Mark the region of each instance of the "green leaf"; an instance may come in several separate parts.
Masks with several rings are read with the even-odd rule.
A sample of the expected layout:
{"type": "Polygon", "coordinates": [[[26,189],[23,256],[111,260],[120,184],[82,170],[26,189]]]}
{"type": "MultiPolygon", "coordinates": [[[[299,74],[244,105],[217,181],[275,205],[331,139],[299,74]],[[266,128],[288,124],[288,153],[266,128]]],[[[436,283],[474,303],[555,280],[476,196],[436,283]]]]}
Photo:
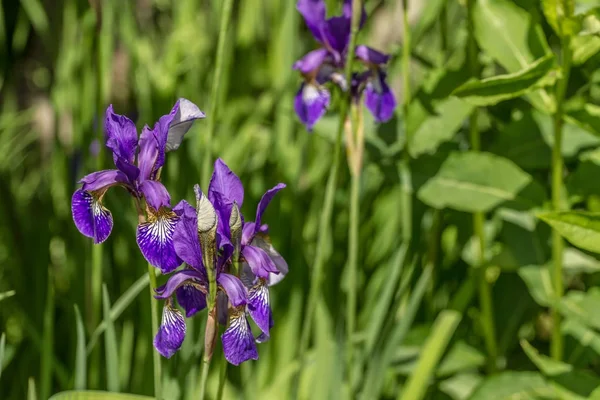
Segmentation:
{"type": "Polygon", "coordinates": [[[3,363],[4,359],[5,347],[6,341],[6,337],[5,333],[2,333],[0,336],[0,378],[2,374],[3,363]]]}
{"type": "Polygon", "coordinates": [[[0,293],[0,301],[4,300],[15,295],[17,293],[13,290],[11,290],[6,292],[0,293]]]}
{"type": "Polygon", "coordinates": [[[574,7],[574,0],[569,0],[566,2],[563,0],[542,0],[542,9],[547,21],[554,30],[559,36],[571,36],[578,32],[576,20],[577,19],[568,17],[566,16],[572,14],[574,7]],[[565,7],[565,6],[570,7],[570,12],[565,7]]]}
{"type": "Polygon", "coordinates": [[[546,266],[528,265],[530,266],[525,266],[518,269],[518,274],[525,283],[531,296],[532,296],[536,303],[542,306],[547,307],[551,305],[555,296],[549,271],[546,266]]]}
{"type": "Polygon", "coordinates": [[[86,350],[86,346],[85,329],[78,306],[74,304],[77,334],[77,342],[75,360],[76,358],[75,367],[74,388],[78,390],[82,390],[86,388],[87,355],[86,350]]]}
{"type": "Polygon", "coordinates": [[[27,400],[37,400],[37,392],[35,380],[33,377],[29,377],[28,381],[27,400]]]}
{"type": "Polygon", "coordinates": [[[155,399],[152,397],[130,394],[114,393],[99,391],[66,391],[54,395],[48,400],[150,400],[155,399]]]}
{"type": "Polygon", "coordinates": [[[536,215],[551,226],[562,236],[577,247],[593,252],[600,253],[600,213],[593,213],[577,211],[566,211],[562,212],[557,212],[541,213],[536,215]]]}
{"type": "Polygon", "coordinates": [[[463,341],[459,341],[454,344],[445,356],[438,368],[436,372],[436,377],[441,377],[453,375],[468,370],[475,370],[485,364],[485,356],[475,348],[467,344],[463,341]]]}
{"type": "MultiPolygon", "coordinates": [[[[567,335],[570,335],[576,339],[583,348],[592,350],[598,356],[600,356],[600,334],[593,329],[590,328],[585,324],[573,318],[566,318],[562,324],[561,328],[563,333],[567,335]]],[[[570,360],[571,355],[569,357],[570,360]]]]}
{"type": "Polygon", "coordinates": [[[449,396],[454,400],[465,400],[469,399],[474,390],[478,387],[482,380],[482,376],[472,373],[466,373],[462,374],[457,374],[439,383],[439,386],[441,391],[449,396]]]}
{"type": "Polygon", "coordinates": [[[566,116],[566,120],[579,126],[589,132],[597,136],[600,136],[600,106],[588,103],[587,103],[576,109],[568,110],[566,116]]]}
{"type": "Polygon", "coordinates": [[[570,45],[572,52],[572,61],[573,65],[580,65],[584,63],[600,51],[600,37],[596,36],[588,35],[590,36],[576,36],[571,39],[570,45]]]}
{"type": "MultiPolygon", "coordinates": [[[[563,140],[561,152],[564,157],[573,157],[583,148],[600,145],[600,138],[591,133],[587,130],[573,123],[570,117],[563,127],[563,140]]],[[[540,131],[549,147],[552,148],[554,141],[554,130],[552,118],[550,115],[534,110],[532,115],[538,126],[540,131]]]]}
{"type": "Polygon", "coordinates": [[[110,315],[110,301],[108,291],[104,283],[102,289],[103,291],[103,306],[104,320],[107,324],[105,339],[106,372],[107,380],[107,388],[112,392],[119,392],[119,369],[117,340],[113,321],[110,315]]]}
{"type": "Polygon", "coordinates": [[[568,247],[563,252],[563,264],[565,273],[575,275],[585,273],[589,274],[593,273],[600,272],[600,263],[597,259],[574,248],[568,247]]]}
{"type": "Polygon", "coordinates": [[[600,310],[598,306],[600,303],[600,288],[595,287],[586,292],[574,291],[570,291],[566,296],[562,298],[559,304],[559,310],[565,317],[574,319],[579,322],[596,329],[600,329],[600,310]]]}
{"type": "Polygon", "coordinates": [[[530,344],[526,340],[522,339],[520,342],[521,346],[529,358],[545,376],[554,376],[564,374],[573,371],[573,366],[569,364],[554,360],[548,356],[542,355],[530,344]]]}
{"type": "Polygon", "coordinates": [[[429,385],[429,381],[459,323],[462,318],[462,314],[454,310],[444,310],[438,316],[432,328],[432,331],[424,345],[417,364],[413,372],[410,376],[405,387],[399,395],[397,399],[415,400],[419,400],[423,398],[429,385]]]}
{"type": "Polygon", "coordinates": [[[549,54],[531,64],[515,73],[500,75],[480,80],[475,80],[467,82],[455,90],[452,94],[463,99],[469,103],[478,106],[485,106],[494,105],[502,101],[518,97],[542,87],[554,84],[557,78],[557,70],[553,69],[555,60],[553,55],[549,54]]]}
{"type": "Polygon", "coordinates": [[[510,161],[489,153],[468,152],[462,153],[451,153],[443,164],[437,174],[423,185],[418,193],[418,198],[429,206],[440,209],[446,207],[462,211],[473,212],[480,211],[485,212],[490,210],[505,201],[520,200],[528,204],[529,200],[519,199],[518,193],[532,181],[531,177],[510,161]]]}
{"type": "Polygon", "coordinates": [[[525,400],[550,399],[557,399],[552,388],[539,373],[523,371],[522,372],[506,371],[487,378],[482,382],[469,399],[470,400],[510,400],[514,399],[525,400]]]}

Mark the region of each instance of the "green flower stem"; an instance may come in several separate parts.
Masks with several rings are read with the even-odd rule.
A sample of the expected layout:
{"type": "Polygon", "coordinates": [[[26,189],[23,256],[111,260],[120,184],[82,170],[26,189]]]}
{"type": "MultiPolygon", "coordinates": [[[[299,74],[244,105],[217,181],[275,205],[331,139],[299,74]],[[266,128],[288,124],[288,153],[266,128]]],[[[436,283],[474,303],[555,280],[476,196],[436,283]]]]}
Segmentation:
{"type": "MultiPolygon", "coordinates": [[[[554,211],[559,211],[564,209],[562,200],[564,164],[561,151],[563,134],[564,101],[571,68],[572,54],[570,45],[571,39],[569,35],[562,35],[561,40],[561,49],[562,53],[561,66],[563,75],[556,85],[556,111],[554,115],[554,143],[552,151],[552,206],[554,211]]],[[[564,293],[563,275],[562,271],[563,267],[562,263],[564,244],[563,239],[557,231],[552,230],[552,251],[553,265],[551,272],[554,288],[557,298],[561,298],[564,293]]],[[[553,329],[551,341],[551,356],[556,360],[562,360],[564,347],[561,331],[561,319],[558,311],[554,306],[551,311],[553,319],[553,329]]],[[[566,12],[564,19],[572,16],[573,12],[569,1],[564,1],[564,8],[566,12]]]]}
{"type": "Polygon", "coordinates": [[[228,363],[224,356],[223,355],[219,378],[219,383],[217,396],[217,400],[221,400],[223,397],[224,388],[226,380],[228,363]]]}
{"type": "MultiPolygon", "coordinates": [[[[151,333],[151,339],[157,333],[159,328],[158,313],[158,302],[154,297],[155,290],[157,286],[157,282],[156,278],[155,269],[152,265],[148,263],[148,271],[150,282],[150,294],[151,316],[151,324],[152,328],[151,333]]],[[[154,349],[152,349],[153,356],[154,378],[154,395],[156,399],[162,399],[161,363],[160,354],[154,349]]]]}
{"type": "MultiPolygon", "coordinates": [[[[484,230],[485,216],[482,212],[475,212],[473,215],[473,228],[474,234],[478,243],[478,255],[476,271],[477,277],[480,308],[480,321],[483,332],[484,340],[487,352],[487,364],[489,373],[494,373],[496,369],[497,351],[492,294],[491,288],[486,276],[487,267],[485,257],[485,234],[484,230]]],[[[468,16],[468,33],[469,31],[467,54],[471,76],[475,77],[479,75],[478,50],[474,35],[473,12],[473,0],[468,0],[466,5],[468,16]]],[[[469,131],[472,151],[479,152],[481,148],[481,143],[477,120],[478,116],[478,110],[476,107],[470,115],[469,124],[469,131]]]]}
{"type": "Polygon", "coordinates": [[[202,167],[201,184],[206,188],[209,182],[212,159],[212,138],[214,134],[218,113],[220,89],[223,79],[225,47],[228,27],[231,17],[233,0],[223,0],[221,14],[219,34],[217,48],[216,60],[214,66],[214,76],[212,85],[210,98],[211,104],[207,117],[208,123],[208,129],[205,135],[206,138],[204,152],[204,157],[202,167]]]}
{"type": "MultiPolygon", "coordinates": [[[[342,144],[342,136],[348,113],[350,100],[347,96],[342,102],[340,112],[340,119],[336,136],[333,159],[326,186],[324,203],[320,218],[314,266],[312,270],[309,293],[307,299],[308,303],[298,349],[298,357],[301,363],[307,350],[312,330],[312,322],[317,305],[320,300],[320,289],[323,278],[323,270],[325,259],[326,238],[330,235],[331,227],[330,227],[339,168],[342,144]]],[[[353,12],[350,38],[345,72],[346,82],[351,82],[352,64],[361,12],[361,0],[353,0],[352,5],[353,12]]],[[[296,374],[293,393],[296,398],[298,396],[300,368],[296,374]]]]}
{"type": "Polygon", "coordinates": [[[402,64],[403,98],[403,118],[406,138],[402,158],[399,168],[402,192],[402,227],[402,238],[405,242],[410,243],[412,236],[412,217],[412,196],[413,192],[412,187],[412,176],[410,166],[410,155],[409,148],[411,139],[408,132],[408,110],[411,100],[410,73],[411,45],[411,41],[410,26],[408,18],[408,0],[402,0],[403,16],[403,35],[402,64]]]}
{"type": "Polygon", "coordinates": [[[210,365],[210,359],[204,359],[202,363],[202,369],[201,374],[200,385],[199,400],[204,400],[205,398],[208,373],[210,365]]]}

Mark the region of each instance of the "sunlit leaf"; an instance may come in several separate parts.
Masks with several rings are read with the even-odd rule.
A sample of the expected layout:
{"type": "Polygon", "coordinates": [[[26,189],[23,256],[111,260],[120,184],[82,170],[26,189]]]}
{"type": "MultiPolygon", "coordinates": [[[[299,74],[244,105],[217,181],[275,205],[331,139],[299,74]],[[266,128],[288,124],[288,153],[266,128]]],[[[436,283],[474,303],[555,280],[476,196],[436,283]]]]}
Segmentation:
{"type": "Polygon", "coordinates": [[[539,373],[523,371],[521,372],[507,371],[488,377],[482,382],[469,399],[472,400],[504,400],[515,399],[526,400],[549,399],[555,399],[554,392],[552,388],[539,373]]]}
{"type": "Polygon", "coordinates": [[[600,304],[600,288],[593,287],[588,292],[572,291],[568,292],[566,296],[562,298],[559,304],[559,310],[565,317],[572,318],[586,325],[600,330],[600,309],[597,304],[600,304]]]}
{"type": "Polygon", "coordinates": [[[106,392],[98,391],[66,391],[54,395],[48,400],[149,400],[154,399],[151,397],[138,395],[115,393],[106,392]]]}
{"type": "Polygon", "coordinates": [[[578,211],[566,211],[562,212],[551,212],[538,214],[538,217],[550,225],[571,243],[576,246],[589,251],[600,253],[600,213],[593,213],[578,211]]]}
{"type": "Polygon", "coordinates": [[[557,361],[547,356],[540,354],[537,349],[532,346],[524,339],[520,341],[521,346],[529,358],[545,376],[553,376],[567,373],[573,370],[573,366],[569,364],[563,362],[557,361]]]}
{"type": "Polygon", "coordinates": [[[525,283],[527,285],[529,293],[538,304],[542,306],[549,306],[552,304],[554,297],[554,291],[549,271],[547,266],[528,265],[530,266],[524,266],[518,269],[518,273],[525,283]]]}

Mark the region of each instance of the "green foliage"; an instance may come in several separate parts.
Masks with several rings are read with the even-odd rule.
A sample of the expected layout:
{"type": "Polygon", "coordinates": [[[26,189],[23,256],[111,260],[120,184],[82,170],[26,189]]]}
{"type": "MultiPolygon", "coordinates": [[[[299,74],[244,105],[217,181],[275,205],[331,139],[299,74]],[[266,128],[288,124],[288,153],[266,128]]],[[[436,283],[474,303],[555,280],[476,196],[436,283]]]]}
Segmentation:
{"type": "MultiPolygon", "coordinates": [[[[386,74],[400,106],[390,122],[380,125],[363,109],[365,147],[359,201],[355,331],[347,338],[345,308],[352,289],[347,269],[350,187],[345,137],[330,226],[321,220],[328,173],[333,163],[343,94],[333,86],[330,110],[309,135],[294,114],[294,98],[302,79],[291,67],[297,59],[317,46],[291,0],[249,0],[235,3],[228,27],[221,28],[221,0],[138,1],[26,0],[0,2],[0,303],[0,399],[105,400],[148,399],[154,394],[153,341],[146,264],[134,240],[137,221],[132,201],[120,187],[111,189],[104,198],[116,221],[108,241],[95,247],[73,227],[69,201],[82,175],[114,165],[106,148],[96,154],[91,148],[104,142],[101,119],[107,106],[132,117],[139,127],[156,122],[180,96],[192,100],[213,119],[195,124],[177,152],[169,152],[162,176],[173,203],[194,198],[192,189],[216,157],[222,157],[246,186],[243,215],[252,216],[262,193],[279,181],[288,184],[265,213],[273,245],[289,263],[289,276],[271,290],[274,322],[270,341],[258,345],[260,360],[227,369],[223,399],[301,399],[390,399],[417,400],[600,399],[600,183],[600,10],[592,0],[485,0],[409,2],[409,28],[401,36],[397,29],[402,1],[366,0],[369,17],[357,40],[392,55],[386,74]],[[301,331],[307,324],[307,302],[321,225],[327,227],[321,247],[325,262],[306,354],[298,357],[301,331]],[[552,335],[564,337],[563,357],[550,357],[552,335]],[[481,289],[489,288],[491,310],[483,311],[481,289]],[[561,193],[553,197],[552,176],[560,178],[561,193]],[[564,249],[556,246],[553,230],[566,239],[564,249]],[[409,71],[403,70],[402,49],[410,55],[409,71]],[[495,337],[496,359],[490,353],[488,337],[495,337]],[[490,336],[485,316],[491,314],[494,331],[490,336]],[[353,365],[347,366],[348,346],[352,346],[353,365]],[[411,99],[403,106],[405,81],[411,99]],[[556,148],[557,128],[562,132],[561,147],[556,148]],[[214,70],[218,52],[222,69],[214,70]],[[560,157],[565,163],[552,174],[560,157]]],[[[198,399],[205,314],[187,320],[187,337],[180,352],[162,361],[162,391],[164,400],[198,399]]],[[[220,343],[207,380],[207,398],[218,397],[220,343]]],[[[341,11],[341,1],[327,1],[331,16],[341,11]]]]}

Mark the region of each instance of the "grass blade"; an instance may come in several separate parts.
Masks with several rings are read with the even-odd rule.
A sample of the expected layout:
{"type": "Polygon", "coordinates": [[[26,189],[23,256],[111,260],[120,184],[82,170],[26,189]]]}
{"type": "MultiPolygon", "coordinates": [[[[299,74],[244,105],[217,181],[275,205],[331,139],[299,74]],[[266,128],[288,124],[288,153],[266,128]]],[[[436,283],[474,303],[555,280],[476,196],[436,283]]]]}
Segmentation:
{"type": "Polygon", "coordinates": [[[440,360],[462,317],[462,314],[453,310],[445,310],[440,313],[435,322],[431,334],[425,343],[416,367],[409,378],[405,389],[398,396],[399,400],[421,400],[425,394],[431,377],[440,360]]]}
{"type": "Polygon", "coordinates": [[[17,293],[13,290],[11,290],[6,292],[0,293],[0,301],[4,300],[15,295],[17,293]]]}
{"type": "Polygon", "coordinates": [[[87,373],[87,360],[85,332],[84,324],[78,306],[74,305],[75,316],[76,320],[77,338],[76,357],[74,377],[74,389],[82,390],[86,388],[87,373]]]}
{"type": "Polygon", "coordinates": [[[119,392],[119,370],[118,355],[116,335],[113,320],[110,315],[111,312],[108,291],[105,284],[103,284],[103,304],[104,320],[107,325],[105,339],[106,368],[107,378],[107,386],[110,391],[115,392],[119,392]]]}
{"type": "MultiPolygon", "coordinates": [[[[110,312],[110,319],[113,321],[117,320],[124,311],[132,302],[136,298],[139,293],[145,289],[149,282],[149,278],[148,274],[144,274],[115,302],[110,312]]],[[[101,335],[104,333],[107,327],[106,318],[95,330],[92,335],[86,349],[88,355],[90,354],[101,335]]]]}
{"type": "Polygon", "coordinates": [[[30,377],[28,380],[28,385],[27,400],[37,400],[36,386],[35,381],[33,377],[30,377]]]}
{"type": "Polygon", "coordinates": [[[2,372],[3,362],[5,349],[6,337],[5,333],[2,333],[1,337],[0,335],[0,378],[2,372]]]}

